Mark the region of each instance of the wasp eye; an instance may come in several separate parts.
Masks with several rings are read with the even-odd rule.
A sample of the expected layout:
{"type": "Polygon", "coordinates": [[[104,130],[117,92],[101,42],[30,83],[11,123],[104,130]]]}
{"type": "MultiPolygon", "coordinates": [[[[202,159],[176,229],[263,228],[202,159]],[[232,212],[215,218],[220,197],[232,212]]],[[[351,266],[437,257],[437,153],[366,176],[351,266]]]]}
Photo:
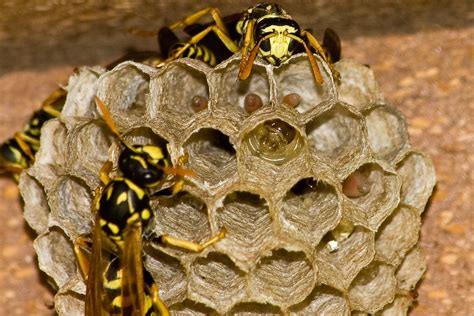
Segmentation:
{"type": "Polygon", "coordinates": [[[299,43],[292,39],[289,42],[288,47],[288,51],[290,52],[294,52],[296,49],[299,43]]]}
{"type": "Polygon", "coordinates": [[[271,48],[271,45],[269,40],[265,40],[261,42],[260,48],[262,51],[269,52],[271,48]]]}

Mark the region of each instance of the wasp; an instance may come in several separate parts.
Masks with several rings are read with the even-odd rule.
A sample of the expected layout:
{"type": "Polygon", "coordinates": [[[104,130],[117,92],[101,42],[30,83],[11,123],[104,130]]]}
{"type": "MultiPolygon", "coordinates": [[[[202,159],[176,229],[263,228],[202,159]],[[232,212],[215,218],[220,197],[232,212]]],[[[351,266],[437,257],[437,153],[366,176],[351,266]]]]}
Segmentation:
{"type": "Polygon", "coordinates": [[[11,138],[4,142],[0,147],[0,170],[8,172],[12,174],[13,178],[17,181],[22,170],[28,168],[34,161],[34,156],[39,149],[40,141],[41,129],[45,122],[60,115],[60,112],[65,102],[67,93],[64,89],[58,88],[43,102],[40,110],[35,111],[25,126],[11,138]]]}
{"type": "MultiPolygon", "coordinates": [[[[328,64],[337,79],[340,75],[334,70],[325,50],[319,43],[310,31],[302,29],[296,21],[281,7],[276,3],[263,2],[249,8],[240,14],[240,18],[234,23],[225,22],[217,8],[206,8],[172,24],[169,29],[181,27],[185,29],[193,25],[204,16],[210,14],[214,21],[196,34],[192,36],[190,40],[178,50],[174,51],[172,56],[167,61],[182,57],[187,49],[203,40],[212,32],[225,46],[232,53],[242,52],[238,78],[243,81],[249,77],[256,57],[259,56],[276,67],[293,55],[302,51],[306,51],[315,81],[319,84],[323,84],[323,77],[314,57],[313,53],[320,55],[328,64]],[[229,25],[233,26],[236,30],[230,30],[229,25]]],[[[328,35],[328,40],[333,40],[329,37],[335,34],[328,35]]]]}
{"type": "MultiPolygon", "coordinates": [[[[117,136],[124,148],[119,157],[118,168],[122,175],[110,178],[109,173],[113,167],[110,161],[105,163],[100,172],[100,179],[105,185],[101,190],[96,192],[93,209],[96,214],[92,234],[92,249],[89,260],[84,250],[85,237],[80,237],[75,243],[75,251],[81,272],[86,280],[85,316],[100,315],[169,315],[168,309],[159,297],[157,285],[143,268],[142,257],[142,232],[154,215],[150,206],[150,198],[156,196],[173,195],[181,191],[184,181],[184,176],[191,175],[190,171],[180,167],[186,160],[186,156],[179,158],[177,167],[172,167],[167,149],[154,145],[131,145],[121,136],[106,106],[100,99],[96,98],[96,102],[102,113],[104,120],[111,130],[117,136]],[[163,186],[169,174],[176,178],[172,185],[168,187],[163,186]]],[[[160,243],[192,251],[199,252],[225,237],[225,229],[221,229],[219,233],[201,244],[174,238],[168,235],[159,236],[160,243]]]]}
{"type": "MultiPolygon", "coordinates": [[[[9,172],[18,183],[20,172],[31,166],[35,160],[35,155],[39,149],[40,143],[41,129],[48,120],[59,117],[66,100],[67,95],[67,91],[59,86],[43,103],[40,110],[35,111],[24,127],[11,138],[6,140],[0,147],[0,172],[9,172]]],[[[163,60],[159,57],[157,52],[129,50],[125,55],[104,67],[108,70],[111,69],[123,61],[131,60],[154,65],[160,64],[163,60]]]]}
{"type": "MultiPolygon", "coordinates": [[[[162,57],[165,59],[172,57],[186,45],[186,42],[181,41],[171,29],[167,27],[164,27],[159,30],[158,35],[158,41],[162,57]]],[[[212,49],[203,44],[192,44],[187,47],[180,53],[182,58],[183,57],[200,60],[213,67],[218,63],[218,57],[212,49]]]]}

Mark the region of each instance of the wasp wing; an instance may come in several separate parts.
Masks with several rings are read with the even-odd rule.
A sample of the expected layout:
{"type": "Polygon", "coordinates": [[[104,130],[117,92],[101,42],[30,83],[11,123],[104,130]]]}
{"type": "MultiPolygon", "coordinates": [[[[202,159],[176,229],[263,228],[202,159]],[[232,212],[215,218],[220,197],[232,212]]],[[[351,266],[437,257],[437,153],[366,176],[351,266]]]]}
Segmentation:
{"type": "Polygon", "coordinates": [[[330,28],[326,28],[323,39],[323,44],[322,46],[325,52],[331,63],[335,63],[341,59],[341,49],[342,51],[340,39],[338,35],[334,30],[330,28]]]}
{"type": "Polygon", "coordinates": [[[87,275],[85,307],[85,316],[105,316],[106,314],[102,307],[103,297],[104,297],[103,274],[106,267],[103,256],[102,233],[99,222],[99,214],[97,214],[95,220],[93,234],[92,257],[90,261],[90,267],[87,275]]]}
{"type": "Polygon", "coordinates": [[[145,294],[144,290],[145,286],[144,281],[143,267],[141,246],[142,240],[142,228],[141,221],[138,220],[133,223],[129,224],[125,232],[122,262],[122,273],[123,281],[122,296],[124,302],[130,302],[132,310],[131,316],[145,316],[144,303],[145,294]]]}

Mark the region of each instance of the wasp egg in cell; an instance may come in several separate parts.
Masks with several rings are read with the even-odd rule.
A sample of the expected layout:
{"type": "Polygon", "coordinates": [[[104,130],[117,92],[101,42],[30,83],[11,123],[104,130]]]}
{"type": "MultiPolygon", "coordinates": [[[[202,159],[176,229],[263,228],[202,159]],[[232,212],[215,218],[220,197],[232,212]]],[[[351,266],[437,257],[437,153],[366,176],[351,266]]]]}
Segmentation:
{"type": "Polygon", "coordinates": [[[345,195],[350,198],[357,198],[365,195],[370,192],[371,184],[370,180],[369,180],[367,172],[364,172],[364,170],[357,170],[351,174],[343,181],[342,186],[342,190],[345,195]]]}
{"type": "Polygon", "coordinates": [[[246,112],[250,114],[256,111],[263,106],[263,102],[260,96],[254,93],[250,93],[245,96],[244,103],[244,108],[246,112]]]}
{"type": "Polygon", "coordinates": [[[300,95],[296,93],[291,93],[286,95],[285,95],[282,100],[284,104],[285,104],[292,108],[295,108],[300,104],[302,99],[300,95]]]}
{"type": "Polygon", "coordinates": [[[278,165],[282,164],[292,159],[298,155],[303,146],[303,138],[292,126],[281,120],[277,119],[267,121],[259,125],[252,130],[247,137],[247,141],[252,152],[257,156],[263,159],[278,165]]]}
{"type": "Polygon", "coordinates": [[[205,110],[206,108],[207,110],[208,103],[208,99],[202,96],[198,95],[197,95],[193,97],[191,103],[191,107],[195,113],[205,110]]]}

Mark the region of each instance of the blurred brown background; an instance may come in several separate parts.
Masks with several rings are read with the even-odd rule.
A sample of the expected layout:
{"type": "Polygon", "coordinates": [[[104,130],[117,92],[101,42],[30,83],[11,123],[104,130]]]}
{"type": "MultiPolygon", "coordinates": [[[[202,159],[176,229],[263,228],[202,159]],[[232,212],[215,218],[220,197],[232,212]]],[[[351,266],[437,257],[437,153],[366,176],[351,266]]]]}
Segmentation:
{"type": "MultiPolygon", "coordinates": [[[[425,212],[421,240],[429,265],[424,279],[418,289],[418,305],[412,310],[411,315],[467,315],[474,310],[474,271],[472,198],[474,189],[473,157],[474,147],[474,66],[474,6],[470,0],[446,1],[336,1],[322,0],[318,1],[282,1],[278,2],[305,28],[310,27],[320,39],[325,27],[329,26],[336,30],[342,38],[343,56],[371,66],[386,98],[406,115],[413,146],[432,156],[437,173],[438,182],[431,204],[425,212]]],[[[59,1],[2,0],[0,4],[0,142],[13,135],[57,85],[66,81],[73,68],[80,65],[104,64],[120,56],[126,48],[156,49],[155,39],[132,36],[126,30],[132,27],[144,30],[155,30],[205,6],[218,6],[224,14],[234,13],[255,3],[251,1],[207,1],[203,4],[197,4],[193,1],[85,1],[81,0],[59,1]]],[[[32,245],[32,234],[22,219],[21,206],[15,184],[10,179],[0,179],[0,315],[52,315],[52,293],[45,287],[43,277],[36,267],[36,261],[32,245]]]]}

